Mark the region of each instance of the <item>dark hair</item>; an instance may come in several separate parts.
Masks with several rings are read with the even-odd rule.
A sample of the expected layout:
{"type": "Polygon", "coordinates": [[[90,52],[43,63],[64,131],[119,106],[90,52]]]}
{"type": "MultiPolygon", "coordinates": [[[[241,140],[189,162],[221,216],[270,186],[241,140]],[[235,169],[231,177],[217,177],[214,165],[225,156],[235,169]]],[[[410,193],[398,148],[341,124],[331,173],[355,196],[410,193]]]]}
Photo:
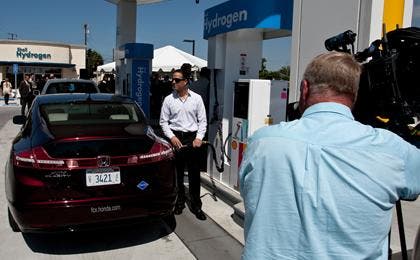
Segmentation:
{"type": "Polygon", "coordinates": [[[186,63],[182,64],[180,71],[181,69],[183,76],[183,77],[187,79],[191,79],[191,72],[192,68],[191,64],[187,63],[186,63]]]}
{"type": "Polygon", "coordinates": [[[208,79],[210,79],[210,74],[211,74],[210,70],[206,67],[202,67],[200,71],[200,77],[204,77],[208,79]]]}
{"type": "Polygon", "coordinates": [[[172,70],[172,74],[177,73],[181,73],[183,78],[186,79],[187,79],[187,78],[183,70],[181,69],[177,69],[173,71],[172,70]]]}

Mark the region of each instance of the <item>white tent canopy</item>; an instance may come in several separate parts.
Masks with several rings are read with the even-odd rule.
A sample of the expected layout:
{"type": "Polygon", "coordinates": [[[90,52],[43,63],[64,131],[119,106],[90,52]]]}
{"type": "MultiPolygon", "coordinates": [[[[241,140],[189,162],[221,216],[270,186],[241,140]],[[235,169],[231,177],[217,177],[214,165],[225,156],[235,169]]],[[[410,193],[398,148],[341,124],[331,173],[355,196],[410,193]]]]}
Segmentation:
{"type": "Polygon", "coordinates": [[[207,61],[202,59],[180,50],[170,45],[154,50],[154,57],[152,63],[153,71],[157,71],[161,70],[165,72],[169,72],[173,69],[179,69],[184,63],[188,63],[192,65],[192,70],[197,70],[207,66],[207,61]]]}
{"type": "MultiPolygon", "coordinates": [[[[152,71],[157,71],[161,70],[165,72],[169,72],[173,69],[179,69],[184,63],[188,63],[192,65],[192,70],[197,70],[207,66],[207,61],[202,59],[180,50],[170,45],[154,50],[154,57],[152,63],[152,71]]],[[[115,62],[111,62],[97,67],[98,72],[106,73],[115,72],[115,62]]]]}
{"type": "Polygon", "coordinates": [[[115,73],[115,62],[110,62],[112,63],[108,63],[97,67],[97,71],[103,73],[115,73]]]}

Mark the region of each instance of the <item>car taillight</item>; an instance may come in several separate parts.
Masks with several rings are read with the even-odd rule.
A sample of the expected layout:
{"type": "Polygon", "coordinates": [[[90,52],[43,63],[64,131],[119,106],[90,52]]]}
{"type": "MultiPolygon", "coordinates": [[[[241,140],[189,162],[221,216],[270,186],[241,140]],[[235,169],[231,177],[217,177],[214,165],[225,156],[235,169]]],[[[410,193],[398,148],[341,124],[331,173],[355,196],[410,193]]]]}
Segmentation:
{"type": "MultiPolygon", "coordinates": [[[[99,157],[91,158],[70,158],[60,159],[52,158],[43,147],[35,147],[35,148],[16,153],[14,156],[14,165],[21,167],[30,168],[56,170],[68,170],[104,167],[97,162],[99,157]]],[[[156,162],[174,157],[173,151],[169,144],[157,142],[155,142],[149,152],[145,154],[122,156],[117,156],[109,157],[109,162],[106,167],[113,166],[119,166],[136,165],[156,162]]]]}
{"type": "Polygon", "coordinates": [[[155,142],[148,154],[143,154],[139,155],[139,162],[137,163],[147,163],[159,161],[169,158],[173,157],[174,154],[172,148],[167,144],[163,143],[155,142]]]}
{"type": "Polygon", "coordinates": [[[14,163],[16,166],[25,167],[45,169],[62,169],[65,164],[64,160],[51,158],[47,153],[43,147],[35,147],[35,148],[17,153],[14,157],[14,163]]]}

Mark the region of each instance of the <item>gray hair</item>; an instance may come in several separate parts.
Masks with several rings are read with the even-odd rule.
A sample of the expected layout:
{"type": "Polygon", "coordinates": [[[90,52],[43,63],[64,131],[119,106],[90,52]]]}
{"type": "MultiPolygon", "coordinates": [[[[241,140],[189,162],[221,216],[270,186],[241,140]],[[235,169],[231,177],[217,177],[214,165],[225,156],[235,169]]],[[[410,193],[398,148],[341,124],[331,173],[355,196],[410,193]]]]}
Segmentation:
{"type": "Polygon", "coordinates": [[[303,78],[308,81],[311,87],[310,90],[310,95],[318,95],[326,93],[326,91],[332,91],[338,95],[343,95],[349,97],[354,103],[356,99],[358,91],[361,71],[361,65],[350,54],[341,52],[331,52],[323,54],[316,57],[310,62],[305,71],[303,78]]]}

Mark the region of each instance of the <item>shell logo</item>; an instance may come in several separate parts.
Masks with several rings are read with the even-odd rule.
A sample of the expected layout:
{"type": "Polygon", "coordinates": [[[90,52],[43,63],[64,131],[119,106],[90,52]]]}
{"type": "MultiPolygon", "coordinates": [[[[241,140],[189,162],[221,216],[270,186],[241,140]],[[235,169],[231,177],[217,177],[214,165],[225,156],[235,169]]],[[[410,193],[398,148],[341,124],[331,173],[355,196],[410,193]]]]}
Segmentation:
{"type": "Polygon", "coordinates": [[[238,143],[236,141],[232,141],[231,146],[233,150],[236,150],[238,147],[238,143]]]}

